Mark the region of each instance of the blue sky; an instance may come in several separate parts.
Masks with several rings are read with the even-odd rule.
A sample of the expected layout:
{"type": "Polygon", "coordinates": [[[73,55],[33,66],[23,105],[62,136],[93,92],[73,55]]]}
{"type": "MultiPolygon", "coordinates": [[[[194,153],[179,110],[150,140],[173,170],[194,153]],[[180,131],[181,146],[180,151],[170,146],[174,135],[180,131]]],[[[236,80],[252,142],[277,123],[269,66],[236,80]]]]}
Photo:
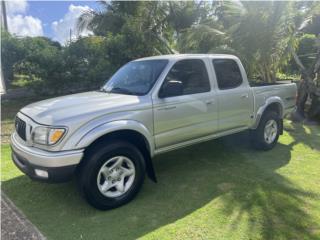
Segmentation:
{"type": "MultiPolygon", "coordinates": [[[[7,5],[9,31],[14,34],[20,36],[47,36],[64,44],[69,38],[70,27],[75,34],[75,22],[79,15],[84,11],[91,9],[99,9],[99,4],[95,1],[38,1],[16,0],[8,0],[7,5]]],[[[87,31],[81,34],[83,35],[87,35],[91,33],[87,31]]]]}
{"type": "Polygon", "coordinates": [[[44,35],[46,36],[53,37],[53,32],[51,26],[52,22],[62,19],[64,16],[68,11],[68,9],[71,4],[75,6],[88,6],[94,9],[95,8],[97,7],[97,2],[93,1],[29,1],[29,6],[27,12],[27,14],[38,18],[42,21],[44,30],[44,35]]]}

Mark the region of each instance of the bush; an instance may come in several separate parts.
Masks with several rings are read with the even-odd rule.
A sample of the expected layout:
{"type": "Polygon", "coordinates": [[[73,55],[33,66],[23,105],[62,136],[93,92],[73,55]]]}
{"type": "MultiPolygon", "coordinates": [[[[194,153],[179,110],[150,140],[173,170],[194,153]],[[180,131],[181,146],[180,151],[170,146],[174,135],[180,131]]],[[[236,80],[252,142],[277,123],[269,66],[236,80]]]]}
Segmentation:
{"type": "Polygon", "coordinates": [[[28,37],[20,39],[22,45],[25,50],[24,58],[20,61],[16,62],[13,69],[16,74],[23,75],[27,76],[27,81],[26,86],[34,90],[38,93],[45,93],[54,94],[59,92],[59,88],[55,88],[64,83],[63,74],[64,65],[63,62],[62,49],[59,43],[51,41],[50,39],[42,37],[28,37]]]}
{"type": "Polygon", "coordinates": [[[67,83],[67,89],[76,89],[80,90],[87,89],[95,89],[102,85],[110,76],[113,73],[114,69],[113,65],[109,61],[109,57],[107,52],[106,47],[105,39],[103,37],[94,36],[90,37],[82,38],[66,47],[63,53],[65,63],[65,79],[67,83]]]}
{"type": "Polygon", "coordinates": [[[10,35],[8,32],[2,31],[1,34],[1,48],[2,68],[5,81],[6,80],[8,87],[14,78],[14,73],[13,68],[14,64],[20,61],[24,58],[25,54],[25,50],[20,40],[10,35]]]}
{"type": "Polygon", "coordinates": [[[85,38],[81,38],[67,46],[63,47],[58,43],[43,37],[34,37],[16,38],[5,32],[2,38],[2,54],[5,59],[4,64],[4,77],[16,86],[22,85],[29,88],[38,94],[59,94],[75,92],[92,89],[96,89],[104,83],[116,68],[109,61],[109,57],[105,38],[93,36],[85,38]]]}

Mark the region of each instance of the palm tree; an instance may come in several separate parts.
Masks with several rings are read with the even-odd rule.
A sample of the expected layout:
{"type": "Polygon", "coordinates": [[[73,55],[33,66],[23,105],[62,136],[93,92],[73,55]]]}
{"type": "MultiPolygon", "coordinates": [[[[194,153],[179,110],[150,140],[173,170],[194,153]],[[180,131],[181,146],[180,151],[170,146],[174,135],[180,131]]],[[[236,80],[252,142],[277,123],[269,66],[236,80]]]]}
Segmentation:
{"type": "Polygon", "coordinates": [[[212,8],[213,14],[199,24],[197,24],[185,31],[185,35],[181,39],[181,46],[185,47],[184,51],[204,51],[211,52],[215,51],[219,53],[226,52],[230,52],[240,56],[245,63],[248,72],[260,78],[265,81],[272,82],[276,81],[276,74],[280,66],[287,61],[289,57],[288,44],[291,39],[294,21],[292,9],[292,3],[288,2],[228,2],[221,1],[213,3],[212,8]],[[210,43],[212,47],[202,48],[201,42],[206,43],[210,43]]]}
{"type": "Polygon", "coordinates": [[[295,39],[299,39],[302,35],[307,34],[312,34],[316,36],[316,40],[317,52],[313,54],[315,56],[311,65],[307,68],[296,52],[294,46],[290,46],[290,50],[293,58],[301,73],[301,79],[298,90],[297,107],[297,111],[294,116],[295,120],[299,120],[304,119],[305,115],[305,105],[308,98],[311,98],[311,105],[308,113],[308,117],[311,118],[320,117],[320,3],[316,2],[304,2],[306,3],[301,3],[297,6],[299,14],[297,18],[296,25],[293,37],[295,39]]]}
{"type": "Polygon", "coordinates": [[[174,52],[167,36],[167,31],[170,31],[168,24],[169,17],[168,12],[170,11],[168,2],[144,2],[134,1],[130,2],[122,1],[114,2],[110,1],[99,1],[102,7],[102,11],[88,11],[82,14],[78,20],[77,26],[79,32],[85,29],[93,31],[96,35],[105,36],[109,34],[119,34],[126,26],[132,29],[135,29],[143,35],[152,42],[157,42],[165,46],[165,50],[161,49],[157,49],[156,51],[164,53],[170,53],[174,52]]]}
{"type": "MultiPolygon", "coordinates": [[[[282,64],[286,62],[289,58],[288,49],[289,42],[291,41],[292,31],[294,23],[294,17],[292,9],[292,3],[288,2],[242,2],[240,9],[240,18],[235,15],[236,24],[229,29],[232,36],[234,48],[238,50],[241,55],[245,57],[246,61],[249,62],[253,72],[256,72],[264,81],[271,82],[276,81],[276,74],[282,64]]],[[[232,14],[229,15],[233,18],[232,14]]]]}
{"type": "Polygon", "coordinates": [[[164,47],[157,48],[155,52],[164,53],[176,53],[175,49],[176,41],[184,30],[200,20],[201,17],[206,16],[208,4],[203,1],[181,1],[177,2],[167,1],[129,2],[124,1],[114,2],[110,1],[100,1],[102,7],[102,11],[88,11],[82,14],[78,20],[78,31],[80,32],[85,29],[88,29],[92,31],[97,35],[105,36],[108,34],[118,34],[126,26],[137,29],[140,34],[146,35],[151,42],[155,42],[164,47]]]}

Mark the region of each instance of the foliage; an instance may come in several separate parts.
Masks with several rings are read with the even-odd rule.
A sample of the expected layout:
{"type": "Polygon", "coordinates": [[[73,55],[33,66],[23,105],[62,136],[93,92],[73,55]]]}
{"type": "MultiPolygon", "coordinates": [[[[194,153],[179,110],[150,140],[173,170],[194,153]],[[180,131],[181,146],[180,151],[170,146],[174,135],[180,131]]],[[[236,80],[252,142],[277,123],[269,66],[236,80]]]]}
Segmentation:
{"type": "Polygon", "coordinates": [[[189,28],[183,30],[178,41],[178,49],[183,53],[222,53],[230,51],[228,46],[229,40],[227,35],[223,31],[221,26],[217,26],[217,22],[212,21],[204,23],[197,24],[189,28]]]}
{"type": "MultiPolygon", "coordinates": [[[[298,37],[297,41],[298,43],[296,49],[297,54],[302,62],[303,62],[306,68],[310,68],[311,67],[313,62],[316,55],[317,50],[316,39],[317,39],[315,35],[311,34],[303,34],[302,36],[298,37]]],[[[293,59],[291,59],[289,63],[286,65],[282,67],[281,71],[287,72],[288,73],[293,73],[298,74],[299,70],[296,65],[293,59]]]]}
{"type": "MultiPolygon", "coordinates": [[[[97,35],[102,36],[106,36],[111,40],[111,44],[114,44],[113,40],[117,39],[119,45],[130,51],[126,56],[126,51],[121,51],[122,58],[132,60],[132,57],[144,55],[146,53],[150,55],[170,53],[172,52],[168,40],[169,36],[167,33],[169,26],[167,25],[168,17],[166,13],[168,10],[168,4],[163,2],[124,2],[115,2],[102,2],[103,11],[99,12],[94,12],[90,11],[83,14],[79,19],[78,25],[79,31],[86,27],[93,31],[97,35]],[[134,46],[130,48],[130,42],[133,41],[134,46]]],[[[117,46],[115,46],[115,51],[117,51],[117,46]]]]}
{"type": "Polygon", "coordinates": [[[4,70],[5,76],[14,75],[10,78],[16,86],[20,84],[16,81],[23,81],[23,85],[28,87],[38,93],[45,94],[55,94],[72,92],[87,89],[95,89],[102,85],[105,80],[110,76],[115,69],[110,63],[105,39],[101,37],[94,36],[83,38],[71,43],[67,46],[63,47],[57,42],[51,41],[50,39],[42,37],[36,37],[16,38],[6,33],[1,37],[2,44],[3,56],[6,60],[4,62],[4,70]],[[9,55],[9,51],[14,54],[9,55]],[[23,80],[20,79],[23,75],[23,80]]]}
{"type": "Polygon", "coordinates": [[[66,47],[63,53],[64,59],[64,80],[66,81],[65,86],[69,91],[79,89],[77,90],[90,89],[96,89],[103,84],[107,78],[111,75],[114,69],[111,65],[109,60],[110,56],[107,54],[105,40],[103,37],[91,36],[92,37],[82,38],[66,47]]]}
{"type": "Polygon", "coordinates": [[[107,34],[106,38],[107,52],[115,67],[119,67],[129,61],[142,57],[169,53],[165,46],[159,44],[158,39],[154,38],[153,34],[149,32],[142,34],[137,26],[128,22],[122,28],[120,32],[115,34],[109,33],[107,34]]]}
{"type": "Polygon", "coordinates": [[[290,2],[223,2],[215,8],[215,13],[209,20],[209,24],[197,24],[191,28],[185,31],[185,35],[181,40],[181,49],[185,52],[185,46],[189,50],[196,52],[210,52],[214,51],[215,53],[228,52],[234,53],[239,56],[243,60],[250,75],[258,75],[265,81],[275,81],[277,72],[280,67],[288,58],[288,45],[291,39],[293,22],[292,5],[290,2]]]}
{"type": "Polygon", "coordinates": [[[40,92],[59,93],[97,88],[121,65],[136,58],[161,54],[182,53],[230,53],[239,56],[243,62],[250,78],[258,78],[264,81],[275,81],[277,74],[297,74],[297,66],[292,59],[292,49],[296,50],[306,66],[312,65],[311,58],[303,55],[315,53],[317,47],[315,37],[320,28],[320,19],[317,10],[320,4],[315,2],[284,2],[270,1],[266,2],[224,1],[207,2],[203,1],[101,1],[101,7],[99,11],[90,10],[82,14],[78,22],[78,30],[81,31],[86,28],[94,32],[95,36],[81,38],[64,46],[43,37],[27,38],[18,38],[6,33],[2,33],[2,53],[5,78],[13,81],[15,76],[24,76],[22,81],[21,77],[15,79],[40,92]],[[303,25],[303,30],[297,30],[303,25]]]}
{"type": "MultiPolygon", "coordinates": [[[[126,60],[132,60],[133,57],[140,56],[147,56],[171,53],[175,52],[174,48],[177,40],[183,30],[189,27],[207,14],[207,8],[205,3],[193,1],[187,2],[155,1],[147,2],[120,2],[115,1],[111,2],[102,2],[103,10],[99,12],[89,11],[83,14],[79,19],[78,26],[80,31],[85,28],[91,29],[96,35],[107,36],[111,43],[113,39],[117,39],[117,44],[123,47],[129,52],[121,51],[122,58],[126,60]],[[134,45],[130,46],[131,41],[134,45]]],[[[115,52],[119,48],[115,45],[115,52]]]]}
{"type": "Polygon", "coordinates": [[[30,86],[32,86],[35,90],[40,92],[45,91],[49,93],[58,92],[60,85],[64,82],[62,70],[63,68],[63,58],[60,43],[54,42],[47,38],[41,37],[28,37],[20,39],[22,45],[25,50],[24,58],[18,62],[14,65],[14,69],[17,74],[23,74],[28,76],[30,86]]]}
{"type": "Polygon", "coordinates": [[[259,74],[264,81],[271,82],[276,80],[276,74],[283,61],[285,61],[288,56],[287,52],[289,41],[291,40],[293,23],[293,16],[291,16],[292,11],[290,2],[266,2],[260,3],[242,2],[244,8],[242,11],[244,12],[238,24],[231,27],[230,31],[232,36],[234,48],[238,51],[240,56],[243,56],[250,67],[251,72],[255,72],[259,74]]]}
{"type": "Polygon", "coordinates": [[[276,76],[277,80],[279,81],[284,80],[299,81],[300,79],[300,74],[288,74],[287,72],[287,74],[280,72],[278,72],[276,76]]]}
{"type": "Polygon", "coordinates": [[[25,50],[19,39],[12,36],[9,33],[5,31],[1,31],[1,48],[2,68],[4,76],[4,80],[5,79],[9,82],[13,81],[14,74],[13,69],[13,65],[23,59],[23,58],[25,54],[25,50]]]}
{"type": "Polygon", "coordinates": [[[293,45],[289,48],[294,61],[299,70],[301,74],[301,81],[299,85],[298,91],[297,104],[297,110],[294,116],[295,120],[299,121],[305,117],[306,107],[306,103],[309,97],[311,100],[311,105],[308,112],[307,117],[313,119],[320,118],[320,48],[320,36],[319,32],[320,22],[320,4],[317,2],[308,2],[306,3],[301,3],[300,15],[299,14],[300,19],[296,23],[296,27],[295,32],[293,37],[296,39],[306,34],[310,34],[314,35],[315,39],[314,47],[316,48],[312,58],[307,58],[307,60],[312,60],[312,62],[306,62],[306,58],[302,59],[297,53],[293,45]],[[303,18],[300,17],[303,15],[303,18]]]}
{"type": "Polygon", "coordinates": [[[317,51],[316,40],[317,39],[315,35],[309,34],[304,34],[299,40],[299,46],[297,50],[297,53],[300,58],[304,64],[306,68],[310,68],[315,57],[317,51]]]}

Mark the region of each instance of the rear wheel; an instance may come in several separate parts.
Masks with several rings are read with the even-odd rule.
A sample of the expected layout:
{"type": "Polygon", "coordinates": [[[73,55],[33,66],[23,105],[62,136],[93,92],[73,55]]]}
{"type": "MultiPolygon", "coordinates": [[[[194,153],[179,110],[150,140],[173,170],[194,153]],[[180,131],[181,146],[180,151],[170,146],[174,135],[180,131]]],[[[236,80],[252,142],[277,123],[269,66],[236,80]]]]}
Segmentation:
{"type": "Polygon", "coordinates": [[[278,140],[280,132],[281,126],[281,120],[279,116],[276,112],[271,111],[267,111],[262,117],[259,124],[258,128],[252,131],[252,142],[254,147],[258,149],[265,150],[269,150],[273,148],[276,144],[278,140]]]}
{"type": "Polygon", "coordinates": [[[80,168],[78,174],[78,181],[80,189],[87,201],[94,207],[103,210],[115,208],[125,204],[133,199],[140,189],[143,183],[145,174],[145,164],[143,156],[139,150],[133,145],[127,142],[117,141],[118,142],[107,143],[103,143],[96,146],[89,150],[84,160],[85,161],[80,168]]]}

